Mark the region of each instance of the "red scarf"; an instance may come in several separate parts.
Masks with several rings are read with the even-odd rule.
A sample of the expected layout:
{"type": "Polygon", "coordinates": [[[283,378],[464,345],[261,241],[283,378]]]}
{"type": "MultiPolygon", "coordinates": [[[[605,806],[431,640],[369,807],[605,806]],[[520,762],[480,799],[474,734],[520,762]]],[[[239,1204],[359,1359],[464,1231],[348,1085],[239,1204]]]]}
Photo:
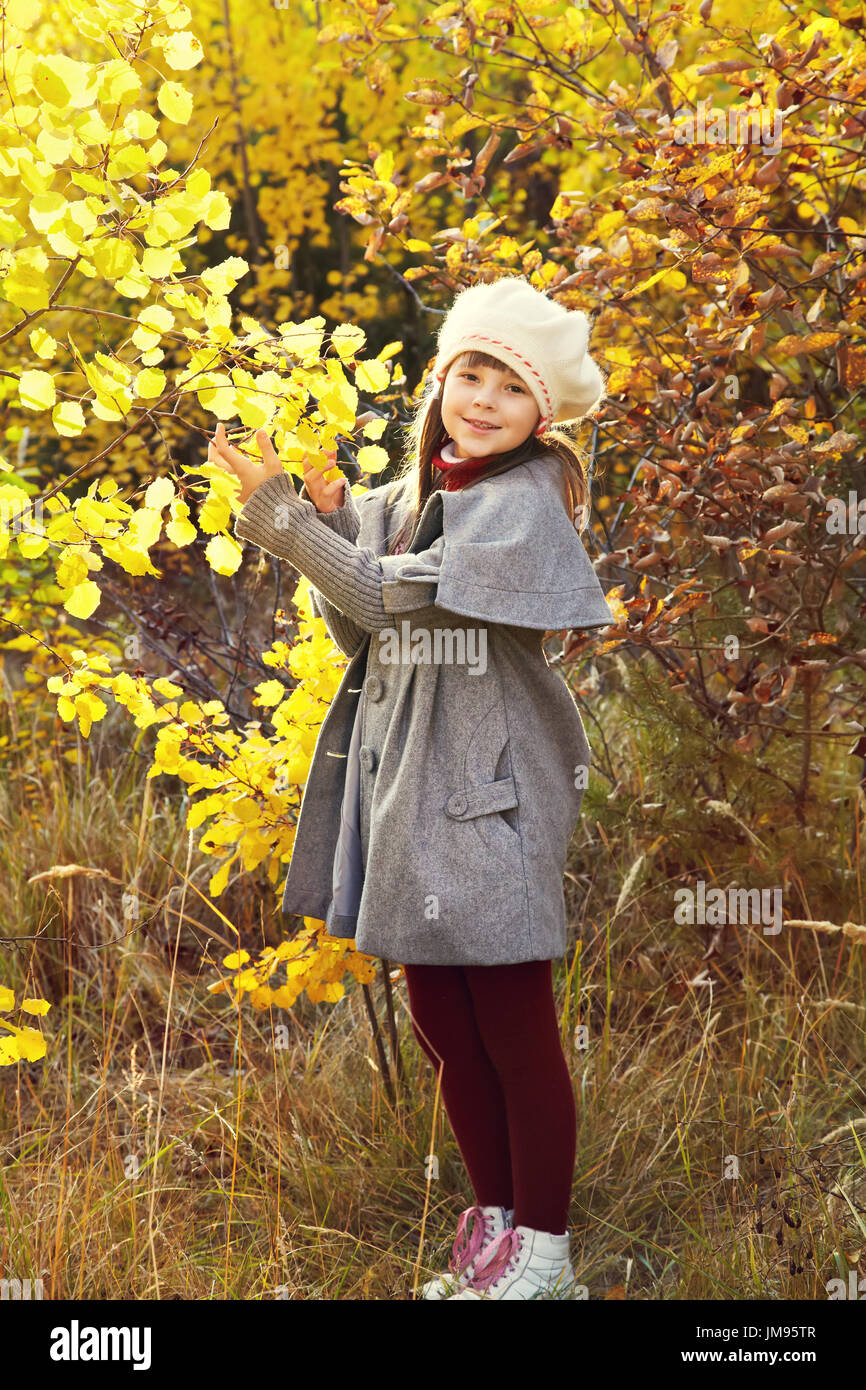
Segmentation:
{"type": "MultiPolygon", "coordinates": [[[[484,470],[487,465],[497,458],[497,454],[478,458],[456,459],[452,461],[443,459],[439,451],[435,451],[432,457],[433,467],[439,471],[438,485],[444,490],[459,490],[468,480],[484,470]]],[[[396,546],[393,553],[400,553],[404,551],[406,542],[404,541],[396,546]]]]}
{"type": "Polygon", "coordinates": [[[439,479],[439,486],[445,490],[458,490],[467,481],[481,471],[498,456],[496,454],[477,458],[456,459],[452,461],[445,460],[437,450],[433,455],[432,460],[433,466],[445,475],[439,479]]]}

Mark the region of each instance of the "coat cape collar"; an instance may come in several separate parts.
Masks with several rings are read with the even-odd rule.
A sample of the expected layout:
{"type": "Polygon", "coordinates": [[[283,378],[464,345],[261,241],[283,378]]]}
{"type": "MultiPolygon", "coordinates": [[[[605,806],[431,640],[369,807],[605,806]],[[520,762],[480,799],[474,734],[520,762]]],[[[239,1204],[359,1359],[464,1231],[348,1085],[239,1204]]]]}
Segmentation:
{"type": "MultiPolygon", "coordinates": [[[[607,626],[616,621],[578,532],[568,517],[561,489],[561,462],[549,453],[457,492],[437,490],[426,501],[413,542],[402,554],[379,557],[387,581],[402,581],[401,570],[415,577],[407,582],[423,581],[426,561],[435,584],[435,605],[468,617],[550,631],[607,626]]],[[[394,509],[404,514],[405,499],[398,498],[394,509]]],[[[400,595],[395,588],[390,595],[398,608],[400,595]]]]}

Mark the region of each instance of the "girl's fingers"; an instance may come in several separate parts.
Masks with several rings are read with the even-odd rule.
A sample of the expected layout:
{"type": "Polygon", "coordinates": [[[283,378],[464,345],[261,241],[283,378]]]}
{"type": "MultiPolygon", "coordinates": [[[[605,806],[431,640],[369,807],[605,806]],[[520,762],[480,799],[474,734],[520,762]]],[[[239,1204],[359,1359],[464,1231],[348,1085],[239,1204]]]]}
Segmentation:
{"type": "Polygon", "coordinates": [[[327,464],[324,468],[311,462],[307,453],[305,453],[302,462],[304,474],[305,482],[310,478],[315,481],[324,480],[324,473],[330,470],[336,464],[337,450],[328,450],[326,455],[327,459],[327,464]]]}
{"type": "MultiPolygon", "coordinates": [[[[225,462],[237,471],[238,466],[248,468],[254,461],[234,447],[229,442],[223,422],[219,422],[213,438],[210,442],[209,447],[213,447],[218,457],[222,458],[225,462]]],[[[264,430],[260,432],[264,437],[264,430]]]]}
{"type": "Polygon", "coordinates": [[[217,454],[224,455],[230,446],[222,422],[219,422],[211,442],[211,446],[217,454]]]}
{"type": "Polygon", "coordinates": [[[256,439],[261,452],[263,461],[275,466],[280,466],[280,461],[269,436],[263,428],[256,432],[256,439]]]}
{"type": "Polygon", "coordinates": [[[208,444],[207,459],[206,461],[228,475],[237,480],[238,476],[237,470],[232,466],[231,461],[226,459],[220,452],[213,440],[210,440],[208,444]]]}
{"type": "MultiPolygon", "coordinates": [[[[221,420],[217,426],[213,436],[208,442],[208,460],[215,463],[222,461],[236,471],[258,466],[256,460],[242,453],[229,443],[224,424],[221,420]]],[[[323,469],[312,463],[307,452],[303,453],[302,464],[305,480],[312,480],[314,486],[333,487],[334,483],[325,485],[323,475],[336,464],[337,448],[326,450],[327,466],[323,469]]],[[[270,436],[263,428],[254,432],[263,464],[273,471],[283,468],[270,436]]],[[[337,486],[343,480],[337,479],[337,486]]]]}
{"type": "Polygon", "coordinates": [[[242,455],[229,444],[224,432],[222,438],[219,437],[218,431],[214,438],[210,443],[209,448],[214,450],[216,456],[234,465],[237,462],[245,462],[244,456],[242,455]]]}

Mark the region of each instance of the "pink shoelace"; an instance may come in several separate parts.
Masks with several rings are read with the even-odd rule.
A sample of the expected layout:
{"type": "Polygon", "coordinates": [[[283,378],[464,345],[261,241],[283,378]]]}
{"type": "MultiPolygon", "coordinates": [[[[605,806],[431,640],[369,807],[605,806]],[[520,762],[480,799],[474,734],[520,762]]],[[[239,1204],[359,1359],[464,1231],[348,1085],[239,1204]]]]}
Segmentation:
{"type": "Polygon", "coordinates": [[[513,1228],[505,1228],[487,1247],[483,1263],[476,1264],[470,1286],[477,1291],[484,1291],[508,1270],[522,1246],[523,1235],[513,1228]]]}
{"type": "Polygon", "coordinates": [[[459,1218],[457,1232],[453,1244],[450,1265],[453,1274],[457,1275],[461,1273],[485,1245],[490,1235],[486,1223],[487,1219],[480,1205],[476,1205],[465,1210],[459,1218]],[[467,1228],[471,1225],[472,1229],[468,1235],[467,1228]]]}

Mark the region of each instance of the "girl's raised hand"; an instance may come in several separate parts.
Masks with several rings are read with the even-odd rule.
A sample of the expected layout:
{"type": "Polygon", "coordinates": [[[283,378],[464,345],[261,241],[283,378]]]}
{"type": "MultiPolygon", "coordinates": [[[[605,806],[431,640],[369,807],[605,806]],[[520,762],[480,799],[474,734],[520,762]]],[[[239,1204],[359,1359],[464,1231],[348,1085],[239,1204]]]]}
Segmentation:
{"type": "MultiPolygon", "coordinates": [[[[345,477],[340,477],[329,482],[325,481],[322,470],[309,462],[309,457],[305,452],[303,460],[304,481],[308,493],[318,512],[323,513],[335,511],[343,505],[345,477]]],[[[337,450],[327,450],[328,466],[326,472],[335,466],[337,450]]]]}
{"type": "Polygon", "coordinates": [[[220,422],[211,441],[209,440],[207,460],[226,471],[232,471],[241,482],[240,503],[244,504],[260,484],[285,471],[275,451],[267,432],[263,429],[256,431],[256,440],[262,455],[261,465],[229,444],[224,425],[220,422]]]}
{"type": "MultiPolygon", "coordinates": [[[[256,431],[256,440],[262,455],[261,465],[229,444],[224,425],[220,421],[213,437],[209,442],[207,460],[226,471],[232,471],[241,482],[240,505],[244,504],[260,484],[285,471],[266,431],[262,429],[256,431]]],[[[310,497],[319,512],[331,512],[343,505],[344,476],[330,482],[325,481],[321,470],[310,463],[306,452],[303,458],[304,480],[310,497]]],[[[336,462],[336,449],[328,452],[328,471],[336,462]]]]}

